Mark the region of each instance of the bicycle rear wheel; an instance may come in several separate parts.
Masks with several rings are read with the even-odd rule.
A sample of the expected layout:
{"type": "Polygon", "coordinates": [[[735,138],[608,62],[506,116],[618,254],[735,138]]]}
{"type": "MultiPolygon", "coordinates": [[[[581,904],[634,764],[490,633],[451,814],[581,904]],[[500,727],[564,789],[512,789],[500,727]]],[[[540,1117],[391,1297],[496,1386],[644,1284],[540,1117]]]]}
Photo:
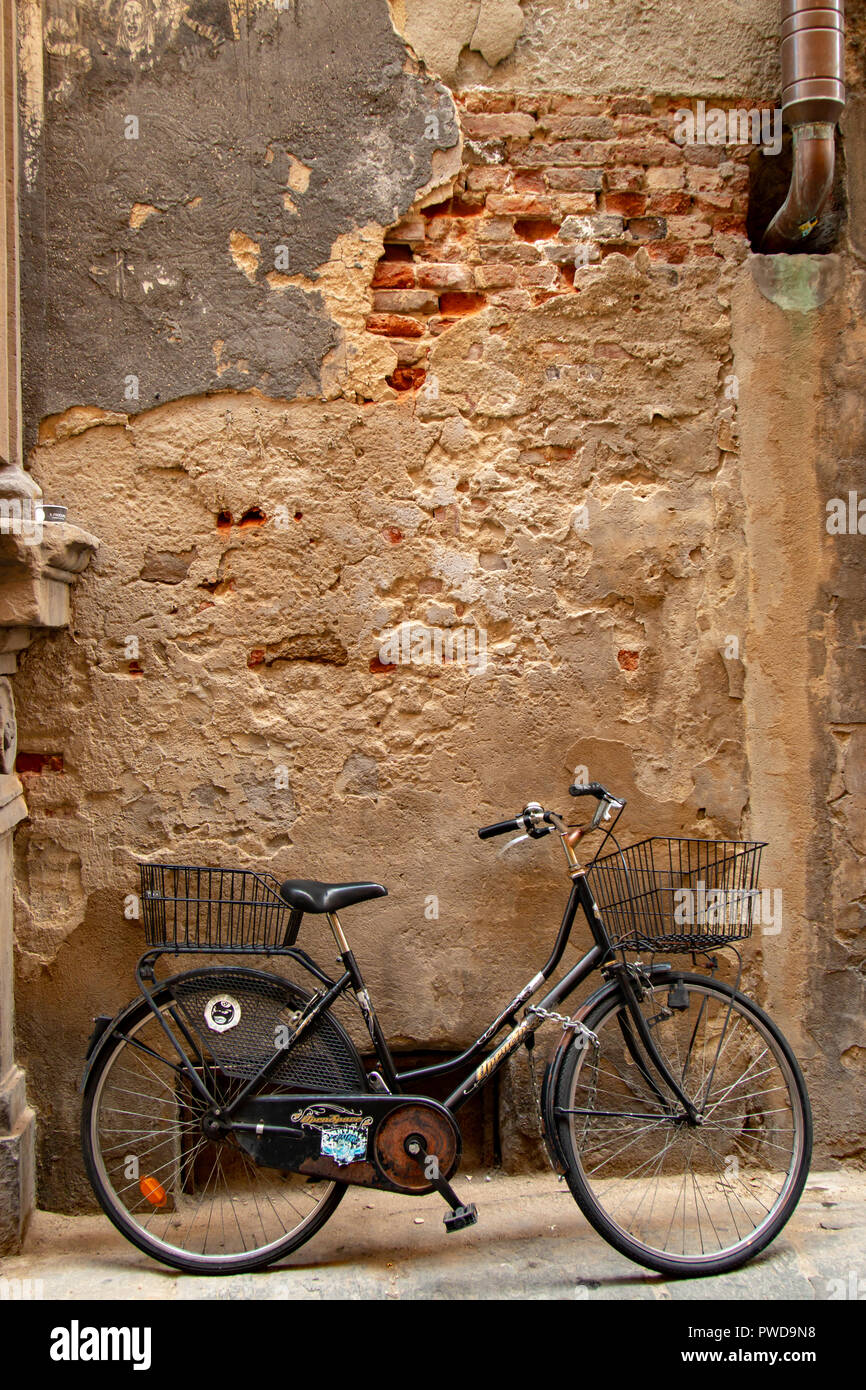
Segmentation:
{"type": "MultiPolygon", "coordinates": [[[[215,1139],[204,1132],[202,1122],[208,1108],[194,1088],[153,1012],[143,1001],[140,1009],[125,1019],[122,1036],[97,1057],[86,1084],[82,1112],[82,1143],[85,1166],[99,1202],[112,1222],[131,1242],[153,1258],[183,1271],[204,1274],[224,1274],[260,1269],[298,1248],[326,1223],[345,1193],[344,1184],[259,1167],[230,1134],[215,1139]]],[[[225,1104],[247,1083],[242,1057],[218,1060],[199,1039],[196,1067],[212,1092],[225,1104]]],[[[278,985],[283,1018],[302,1006],[307,996],[282,982],[278,985]]],[[[178,1003],[171,985],[159,991],[154,1001],[163,1014],[178,1003]]],[[[233,995],[252,1000],[251,986],[238,971],[232,982],[233,995]]],[[[207,971],[190,980],[208,982],[207,971]]],[[[324,1052],[323,1067],[333,1059],[324,1052]]]]}
{"type": "Polygon", "coordinates": [[[573,1043],[562,1064],[554,1098],[555,1123],[570,1190],[592,1226],[623,1254],[656,1271],[679,1276],[718,1274],[744,1264],[774,1239],[792,1214],[808,1174],[812,1137],[811,1114],[804,1081],[793,1053],[775,1024],[757,1005],[722,982],[699,975],[673,972],[656,977],[641,1006],[659,1052],[703,1119],[699,1126],[691,1127],[634,1038],[625,1001],[617,990],[601,1000],[584,1021],[598,1038],[598,1045],[573,1043]]]}

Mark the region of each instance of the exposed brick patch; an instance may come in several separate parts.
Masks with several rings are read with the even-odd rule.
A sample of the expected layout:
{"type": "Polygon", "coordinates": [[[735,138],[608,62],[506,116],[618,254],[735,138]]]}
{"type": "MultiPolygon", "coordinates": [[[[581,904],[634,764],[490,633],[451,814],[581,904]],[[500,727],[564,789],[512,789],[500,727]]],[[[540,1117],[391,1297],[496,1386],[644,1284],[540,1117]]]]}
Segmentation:
{"type": "Polygon", "coordinates": [[[398,366],[392,374],[386,378],[387,383],[395,390],[400,391],[415,389],[422,385],[426,377],[426,369],[420,366],[398,366]]]}
{"type": "Polygon", "coordinates": [[[673,112],[689,102],[673,97],[582,97],[553,93],[502,94],[478,89],[457,95],[464,136],[464,166],[450,198],[409,215],[386,233],[384,253],[373,275],[369,331],[392,338],[399,362],[387,383],[400,392],[415,389],[425,380],[427,350],[434,339],[464,317],[489,305],[512,312],[542,304],[554,294],[580,293],[585,275],[608,254],[633,256],[644,246],[651,258],[676,267],[692,259],[733,255],[738,241],[746,242],[748,147],[680,146],[673,140],[673,112]]]}
{"type": "Polygon", "coordinates": [[[25,774],[61,773],[64,769],[63,753],[36,753],[18,752],[15,764],[16,773],[25,774]]]}
{"type": "Polygon", "coordinates": [[[618,652],[617,659],[619,664],[622,669],[629,671],[633,671],[638,668],[640,656],[639,652],[631,650],[622,649],[618,652]]]}

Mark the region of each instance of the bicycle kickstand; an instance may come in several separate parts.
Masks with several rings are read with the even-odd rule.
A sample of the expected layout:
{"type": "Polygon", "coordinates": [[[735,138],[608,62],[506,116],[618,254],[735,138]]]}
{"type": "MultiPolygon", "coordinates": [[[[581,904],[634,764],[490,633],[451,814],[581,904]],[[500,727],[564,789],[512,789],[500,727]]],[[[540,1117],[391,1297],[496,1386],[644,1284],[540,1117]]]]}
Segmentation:
{"type": "Polygon", "coordinates": [[[426,1162],[428,1156],[426,1142],[422,1135],[409,1135],[405,1142],[406,1152],[422,1167],[428,1180],[449,1205],[452,1210],[444,1215],[443,1222],[448,1232],[462,1230],[477,1223],[478,1213],[474,1204],[463,1204],[452,1187],[441,1175],[436,1164],[435,1176],[430,1176],[427,1171],[426,1162]]]}

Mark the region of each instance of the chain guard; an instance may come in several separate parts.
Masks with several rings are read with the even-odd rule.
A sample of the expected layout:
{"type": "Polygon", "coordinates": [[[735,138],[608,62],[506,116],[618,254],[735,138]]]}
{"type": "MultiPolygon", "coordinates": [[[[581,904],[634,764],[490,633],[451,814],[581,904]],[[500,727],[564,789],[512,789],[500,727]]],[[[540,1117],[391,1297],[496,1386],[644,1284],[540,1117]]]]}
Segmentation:
{"type": "Polygon", "coordinates": [[[429,1098],[371,1094],[327,1095],[320,1094],[266,1095],[249,1098],[233,1115],[232,1137],[261,1166],[304,1173],[349,1184],[420,1195],[436,1190],[425,1172],[425,1158],[413,1159],[403,1146],[411,1134],[423,1138],[428,1158],[436,1158],[439,1177],[449,1178],[456,1169],[462,1149],[459,1129],[453,1117],[445,1108],[429,1098]]]}

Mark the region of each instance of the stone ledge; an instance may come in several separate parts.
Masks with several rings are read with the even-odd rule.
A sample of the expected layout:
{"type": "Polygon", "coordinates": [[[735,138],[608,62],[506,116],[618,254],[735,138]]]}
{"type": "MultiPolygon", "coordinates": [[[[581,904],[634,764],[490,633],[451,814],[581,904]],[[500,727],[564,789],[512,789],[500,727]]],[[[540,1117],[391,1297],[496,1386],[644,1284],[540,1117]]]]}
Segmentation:
{"type": "MultiPolygon", "coordinates": [[[[37,523],[31,523],[32,533],[28,535],[26,527],[0,532],[0,629],[58,628],[68,625],[70,613],[70,588],[76,578],[88,565],[99,544],[96,537],[70,523],[37,523]]],[[[18,641],[17,650],[28,644],[18,641]]]]}

